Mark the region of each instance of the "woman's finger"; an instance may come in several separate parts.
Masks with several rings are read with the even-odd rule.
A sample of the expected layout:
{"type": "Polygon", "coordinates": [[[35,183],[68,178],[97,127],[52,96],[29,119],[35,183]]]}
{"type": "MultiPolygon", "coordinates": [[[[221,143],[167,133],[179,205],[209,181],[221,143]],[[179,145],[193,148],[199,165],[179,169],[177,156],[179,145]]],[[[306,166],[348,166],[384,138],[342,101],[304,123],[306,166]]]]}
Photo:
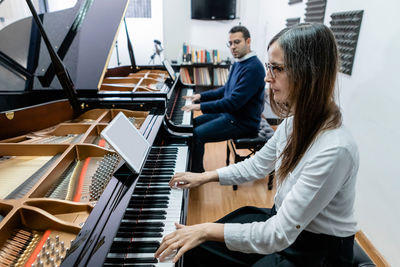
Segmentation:
{"type": "Polygon", "coordinates": [[[175,225],[176,229],[180,229],[185,227],[186,226],[178,223],[175,223],[175,225]]]}
{"type": "Polygon", "coordinates": [[[155,256],[156,258],[160,256],[165,249],[173,242],[173,238],[175,237],[176,233],[176,231],[172,233],[167,235],[163,238],[161,243],[160,246],[155,253],[155,256]]]}
{"type": "Polygon", "coordinates": [[[181,241],[178,239],[174,239],[164,251],[159,258],[160,261],[163,261],[172,254],[176,252],[182,245],[181,246],[181,241]]]}
{"type": "Polygon", "coordinates": [[[194,247],[187,244],[186,244],[184,245],[178,250],[176,255],[174,257],[172,261],[174,263],[176,263],[184,253],[193,248],[194,247]]]}

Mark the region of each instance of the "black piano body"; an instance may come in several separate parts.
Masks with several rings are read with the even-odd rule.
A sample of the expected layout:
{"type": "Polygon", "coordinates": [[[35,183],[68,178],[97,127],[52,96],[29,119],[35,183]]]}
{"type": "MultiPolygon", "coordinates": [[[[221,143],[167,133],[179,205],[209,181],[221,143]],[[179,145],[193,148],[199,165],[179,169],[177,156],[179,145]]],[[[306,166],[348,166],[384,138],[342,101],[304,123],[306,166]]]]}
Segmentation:
{"type": "MultiPolygon", "coordinates": [[[[1,54],[0,63],[0,120],[2,127],[0,131],[0,161],[6,162],[9,158],[27,155],[36,156],[58,153],[72,161],[78,161],[82,158],[101,156],[109,152],[89,142],[84,141],[99,133],[118,112],[123,112],[140,121],[140,130],[155,150],[179,150],[183,147],[186,155],[183,159],[185,167],[190,163],[190,145],[191,125],[185,126],[173,123],[166,107],[173,92],[180,88],[179,81],[168,85],[168,90],[162,93],[144,94],[102,93],[99,89],[106,72],[107,63],[113,42],[127,5],[127,0],[78,0],[76,6],[63,12],[48,13],[40,15],[46,31],[50,33],[50,39],[69,72],[76,89],[80,109],[77,114],[65,99],[66,95],[52,67],[50,57],[31,18],[24,19],[0,31],[0,38],[11,36],[6,46],[0,47],[1,54]],[[31,144],[32,139],[41,138],[48,133],[53,133],[59,130],[61,124],[64,136],[66,130],[75,135],[81,130],[82,139],[76,144],[31,144]],[[21,27],[28,27],[28,36],[19,36],[25,40],[18,40],[12,32],[21,27]],[[23,53],[12,50],[15,42],[28,44],[23,53]],[[140,112],[146,112],[144,116],[140,118],[140,112]]],[[[66,253],[64,266],[96,266],[106,259],[107,253],[113,245],[113,240],[118,230],[119,223],[124,217],[140,177],[148,174],[131,174],[122,159],[98,199],[94,208],[90,204],[76,205],[67,201],[54,201],[45,197],[42,191],[55,181],[46,181],[46,177],[55,177],[65,171],[67,167],[66,159],[58,159],[52,163],[34,186],[19,199],[0,200],[0,248],[7,242],[14,227],[31,228],[39,227],[42,232],[52,225],[42,219],[49,217],[56,222],[60,212],[54,206],[73,214],[73,209],[81,212],[85,208],[87,219],[80,222],[80,227],[67,223],[58,223],[56,228],[61,231],[64,224],[77,236],[66,253]],[[29,218],[35,214],[42,214],[30,225],[29,218]]],[[[180,223],[185,223],[185,216],[187,192],[184,192],[181,206],[182,214],[179,219],[180,223]]],[[[40,254],[39,260],[35,259],[35,264],[39,264],[40,260],[47,261],[51,264],[56,261],[50,256],[40,254]]],[[[147,172],[149,168],[147,164],[156,164],[155,170],[159,165],[149,158],[143,167],[147,172]]],[[[51,240],[57,246],[61,242],[55,237],[51,240]]]]}

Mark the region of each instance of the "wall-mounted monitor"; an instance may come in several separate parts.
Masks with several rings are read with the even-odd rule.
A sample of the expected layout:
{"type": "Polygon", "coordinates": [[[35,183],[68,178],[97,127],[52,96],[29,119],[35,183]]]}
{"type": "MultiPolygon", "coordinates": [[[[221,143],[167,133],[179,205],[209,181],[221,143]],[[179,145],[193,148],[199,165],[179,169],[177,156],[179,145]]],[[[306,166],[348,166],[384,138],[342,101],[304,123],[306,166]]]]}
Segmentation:
{"type": "Polygon", "coordinates": [[[236,0],[191,0],[191,19],[208,20],[231,20],[236,18],[236,0]]]}

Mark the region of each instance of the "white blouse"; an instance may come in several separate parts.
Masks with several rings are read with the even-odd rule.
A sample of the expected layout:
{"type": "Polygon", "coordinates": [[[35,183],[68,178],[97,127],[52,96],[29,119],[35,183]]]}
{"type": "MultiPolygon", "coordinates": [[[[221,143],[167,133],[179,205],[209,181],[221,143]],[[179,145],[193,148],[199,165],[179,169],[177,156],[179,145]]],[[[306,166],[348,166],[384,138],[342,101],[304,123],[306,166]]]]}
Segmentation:
{"type": "MultiPolygon", "coordinates": [[[[296,167],[283,182],[277,181],[277,188],[274,200],[277,214],[264,222],[256,222],[244,224],[225,224],[224,231],[224,237],[227,247],[232,250],[248,253],[268,254],[283,250],[292,244],[300,233],[304,230],[314,233],[319,233],[341,237],[346,237],[354,234],[359,230],[354,215],[355,185],[359,162],[358,150],[354,140],[346,127],[342,126],[336,129],[328,130],[320,133],[304,155],[296,167]]],[[[222,185],[238,184],[263,178],[275,168],[277,170],[281,163],[279,159],[274,166],[274,162],[286,145],[288,135],[291,133],[293,117],[289,117],[282,122],[273,136],[255,156],[242,162],[218,169],[219,180],[222,185]]]]}

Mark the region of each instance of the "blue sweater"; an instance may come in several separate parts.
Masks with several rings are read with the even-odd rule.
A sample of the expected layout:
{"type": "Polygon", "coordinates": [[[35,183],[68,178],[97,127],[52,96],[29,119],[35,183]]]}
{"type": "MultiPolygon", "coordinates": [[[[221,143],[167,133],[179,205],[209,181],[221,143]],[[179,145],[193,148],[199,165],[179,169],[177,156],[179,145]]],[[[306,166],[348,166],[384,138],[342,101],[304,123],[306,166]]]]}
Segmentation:
{"type": "Polygon", "coordinates": [[[235,62],[232,66],[229,77],[225,85],[217,89],[208,91],[201,93],[201,101],[200,108],[203,113],[225,113],[225,115],[239,123],[241,125],[257,132],[259,125],[264,105],[264,95],[265,81],[264,83],[265,71],[263,65],[256,56],[253,56],[241,62],[235,62]]]}

